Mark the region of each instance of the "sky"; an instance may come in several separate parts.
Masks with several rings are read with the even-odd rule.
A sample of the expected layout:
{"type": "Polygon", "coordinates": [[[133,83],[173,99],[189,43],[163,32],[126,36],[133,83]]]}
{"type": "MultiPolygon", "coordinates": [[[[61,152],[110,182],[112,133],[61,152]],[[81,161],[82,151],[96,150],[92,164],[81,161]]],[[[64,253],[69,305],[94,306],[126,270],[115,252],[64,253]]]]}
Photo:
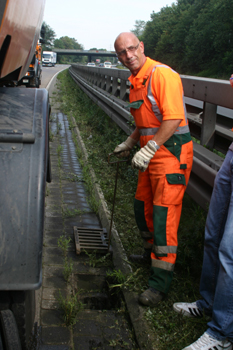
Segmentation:
{"type": "Polygon", "coordinates": [[[66,0],[62,1],[52,0],[46,0],[45,4],[44,21],[55,31],[57,40],[64,35],[76,39],[78,43],[83,45],[85,50],[93,48],[101,49],[102,48],[110,51],[114,51],[114,43],[115,39],[120,32],[127,32],[133,30],[136,20],[149,21],[153,10],[156,14],[164,7],[177,2],[174,0],[135,0],[131,1],[123,0],[66,0]]]}

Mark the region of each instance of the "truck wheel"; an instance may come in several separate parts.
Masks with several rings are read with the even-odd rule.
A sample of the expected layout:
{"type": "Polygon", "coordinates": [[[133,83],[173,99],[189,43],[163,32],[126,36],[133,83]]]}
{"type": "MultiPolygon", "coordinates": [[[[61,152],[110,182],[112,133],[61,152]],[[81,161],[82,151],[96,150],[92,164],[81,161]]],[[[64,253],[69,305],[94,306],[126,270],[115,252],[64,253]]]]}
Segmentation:
{"type": "Polygon", "coordinates": [[[16,323],[14,316],[11,310],[2,310],[0,314],[0,322],[1,328],[2,338],[4,346],[3,349],[6,350],[19,350],[23,349],[21,347],[20,340],[16,323]]]}
{"type": "Polygon", "coordinates": [[[35,87],[38,88],[39,88],[39,78],[37,78],[39,77],[35,78],[35,87]]]}
{"type": "Polygon", "coordinates": [[[31,336],[34,324],[35,316],[35,290],[29,290],[27,291],[11,291],[11,297],[12,303],[10,308],[14,314],[15,318],[17,324],[21,342],[22,349],[25,350],[27,349],[27,346],[31,336]]]}
{"type": "Polygon", "coordinates": [[[3,345],[1,331],[0,334],[0,350],[4,350],[3,345]]]}

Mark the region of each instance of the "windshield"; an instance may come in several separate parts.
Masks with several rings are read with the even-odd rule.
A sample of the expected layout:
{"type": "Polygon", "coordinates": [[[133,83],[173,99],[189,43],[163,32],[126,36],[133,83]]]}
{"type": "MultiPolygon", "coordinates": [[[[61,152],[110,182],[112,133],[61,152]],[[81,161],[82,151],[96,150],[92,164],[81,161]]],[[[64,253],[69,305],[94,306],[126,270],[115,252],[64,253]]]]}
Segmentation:
{"type": "Polygon", "coordinates": [[[50,58],[51,56],[51,54],[43,54],[43,58],[50,58]]]}

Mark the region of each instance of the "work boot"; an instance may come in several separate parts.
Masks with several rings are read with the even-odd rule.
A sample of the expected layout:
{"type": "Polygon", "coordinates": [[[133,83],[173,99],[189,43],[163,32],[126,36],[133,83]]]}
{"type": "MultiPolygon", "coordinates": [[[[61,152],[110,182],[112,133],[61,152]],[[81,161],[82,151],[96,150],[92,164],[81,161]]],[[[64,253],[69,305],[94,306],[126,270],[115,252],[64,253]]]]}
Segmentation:
{"type": "Polygon", "coordinates": [[[142,255],[138,255],[134,254],[130,255],[129,258],[132,262],[139,263],[150,263],[151,261],[151,249],[145,249],[144,253],[142,255]]]}
{"type": "Polygon", "coordinates": [[[139,296],[139,302],[144,305],[153,307],[157,305],[165,296],[165,294],[151,287],[148,288],[150,289],[148,289],[139,296]]]}

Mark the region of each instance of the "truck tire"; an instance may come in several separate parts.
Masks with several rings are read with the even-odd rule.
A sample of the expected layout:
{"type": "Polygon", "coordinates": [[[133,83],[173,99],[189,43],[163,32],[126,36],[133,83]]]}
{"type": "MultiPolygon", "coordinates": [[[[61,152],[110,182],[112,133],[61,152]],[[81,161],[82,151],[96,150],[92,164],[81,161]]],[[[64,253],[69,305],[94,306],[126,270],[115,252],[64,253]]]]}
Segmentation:
{"type": "MultiPolygon", "coordinates": [[[[28,291],[0,291],[0,312],[8,309],[13,312],[15,320],[17,324],[20,339],[22,350],[26,350],[28,349],[27,345],[30,340],[32,332],[34,327],[35,311],[35,290],[30,290],[28,291]]],[[[0,350],[2,350],[1,345],[0,346],[0,350]]]]}
{"type": "Polygon", "coordinates": [[[0,330],[0,350],[4,350],[3,345],[1,332],[0,330]]]}
{"type": "Polygon", "coordinates": [[[5,310],[1,311],[0,316],[0,322],[2,338],[3,345],[3,349],[6,350],[22,350],[19,336],[16,322],[13,314],[11,310],[7,309],[9,310],[5,310]]]}
{"type": "Polygon", "coordinates": [[[11,291],[11,301],[12,299],[11,309],[14,315],[18,328],[21,344],[23,350],[28,350],[28,344],[30,340],[32,332],[34,326],[35,314],[35,290],[29,290],[27,291],[11,291]]]}
{"type": "Polygon", "coordinates": [[[37,76],[35,79],[35,87],[38,88],[39,88],[39,78],[37,76]]]}

